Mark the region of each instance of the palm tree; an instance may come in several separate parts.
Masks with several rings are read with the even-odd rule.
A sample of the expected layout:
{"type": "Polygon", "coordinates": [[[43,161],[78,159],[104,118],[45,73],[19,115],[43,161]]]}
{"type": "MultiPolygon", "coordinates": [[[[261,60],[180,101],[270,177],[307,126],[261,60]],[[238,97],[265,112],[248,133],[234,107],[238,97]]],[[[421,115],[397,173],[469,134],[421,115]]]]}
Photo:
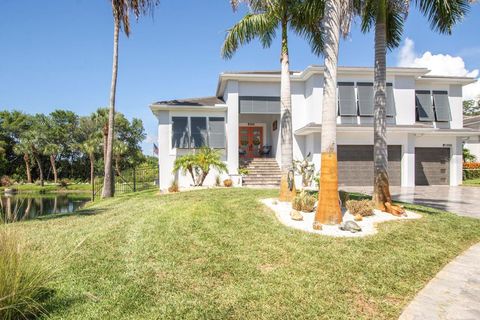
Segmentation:
{"type": "Polygon", "coordinates": [[[31,157],[31,152],[30,145],[21,140],[14,146],[14,152],[19,155],[22,155],[25,164],[27,180],[28,183],[32,183],[31,168],[30,164],[31,160],[30,155],[31,157]]]}
{"type": "Polygon", "coordinates": [[[321,159],[321,165],[319,189],[319,204],[317,207],[314,224],[314,229],[320,229],[322,224],[336,224],[342,222],[342,216],[339,204],[338,189],[338,173],[336,133],[337,105],[337,74],[339,43],[341,35],[345,36],[349,33],[350,25],[353,15],[357,12],[354,8],[354,0],[327,0],[325,3],[325,15],[323,19],[323,30],[325,38],[324,43],[325,68],[324,75],[324,86],[322,106],[321,159]]]}
{"type": "MultiPolygon", "coordinates": [[[[369,32],[373,26],[375,30],[374,90],[374,188],[373,199],[378,209],[397,215],[405,213],[403,209],[393,205],[389,188],[388,170],[388,156],[386,136],[386,57],[386,50],[398,47],[402,35],[404,22],[410,7],[410,0],[364,0],[363,4],[362,17],[362,32],[369,32]]],[[[451,34],[452,28],[469,11],[471,0],[414,0],[413,2],[422,14],[428,18],[432,29],[445,34],[451,34]]]]}
{"type": "Polygon", "coordinates": [[[159,4],[159,0],[110,0],[112,8],[114,27],[113,56],[113,61],[111,85],[109,110],[108,125],[108,133],[105,158],[104,181],[102,193],[102,197],[114,197],[114,191],[113,156],[114,131],[115,105],[118,65],[118,52],[119,34],[122,27],[126,36],[128,37],[130,33],[130,13],[132,13],[138,18],[141,14],[145,14],[151,11],[155,5],[159,4]]]}
{"type": "Polygon", "coordinates": [[[281,150],[281,166],[282,174],[280,190],[280,201],[290,201],[295,195],[295,186],[293,182],[293,188],[288,188],[288,176],[293,167],[293,144],[291,98],[289,62],[288,31],[291,30],[307,39],[311,46],[313,52],[318,55],[322,52],[323,46],[319,23],[323,7],[317,4],[321,1],[315,0],[231,0],[232,5],[235,11],[240,2],[248,3],[251,12],[247,14],[228,31],[221,52],[222,56],[227,59],[232,58],[239,46],[248,43],[257,37],[265,48],[269,47],[276,35],[277,28],[280,27],[281,37],[281,51],[280,55],[281,65],[281,111],[280,128],[281,150]]]}
{"type": "Polygon", "coordinates": [[[120,176],[121,175],[120,164],[123,157],[128,151],[128,146],[126,142],[116,139],[113,152],[114,156],[115,170],[118,176],[120,176]]]}
{"type": "Polygon", "coordinates": [[[49,143],[45,145],[44,150],[45,155],[48,155],[49,157],[50,162],[54,177],[54,183],[56,184],[58,181],[58,174],[56,164],[57,156],[60,152],[62,148],[61,147],[61,146],[55,143],[49,143]]]}

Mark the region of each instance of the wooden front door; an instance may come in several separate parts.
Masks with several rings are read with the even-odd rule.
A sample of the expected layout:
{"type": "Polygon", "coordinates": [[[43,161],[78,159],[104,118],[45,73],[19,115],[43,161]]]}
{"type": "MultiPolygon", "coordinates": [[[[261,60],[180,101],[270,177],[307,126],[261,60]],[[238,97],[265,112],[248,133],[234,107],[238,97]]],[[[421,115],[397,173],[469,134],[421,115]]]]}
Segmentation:
{"type": "Polygon", "coordinates": [[[263,145],[263,127],[240,127],[239,135],[239,139],[240,157],[251,159],[252,158],[260,156],[260,149],[263,145]]]}

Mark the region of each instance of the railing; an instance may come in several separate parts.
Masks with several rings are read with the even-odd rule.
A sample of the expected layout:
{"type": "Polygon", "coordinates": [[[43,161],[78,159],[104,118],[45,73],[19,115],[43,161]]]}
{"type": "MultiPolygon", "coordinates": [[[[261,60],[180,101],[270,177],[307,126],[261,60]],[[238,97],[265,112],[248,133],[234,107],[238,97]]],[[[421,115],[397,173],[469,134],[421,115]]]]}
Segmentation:
{"type": "MultiPolygon", "coordinates": [[[[115,178],[115,194],[121,194],[146,190],[158,188],[158,168],[146,167],[140,167],[128,169],[120,173],[121,174],[116,173],[115,178]]],[[[92,200],[101,196],[104,178],[102,175],[94,178],[92,186],[92,200]]]]}

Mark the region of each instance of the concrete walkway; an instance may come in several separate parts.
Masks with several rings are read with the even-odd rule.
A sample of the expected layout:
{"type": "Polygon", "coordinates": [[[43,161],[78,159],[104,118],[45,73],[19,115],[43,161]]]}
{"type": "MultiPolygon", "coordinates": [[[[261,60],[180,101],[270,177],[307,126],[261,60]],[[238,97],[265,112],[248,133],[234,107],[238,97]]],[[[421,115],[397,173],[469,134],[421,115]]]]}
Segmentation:
{"type": "Polygon", "coordinates": [[[417,295],[400,316],[400,320],[408,320],[453,319],[469,320],[480,319],[480,243],[470,248],[451,262],[434,277],[417,295]]]}
{"type": "MultiPolygon", "coordinates": [[[[394,200],[422,205],[435,208],[454,213],[458,215],[472,217],[480,219],[480,187],[444,186],[428,186],[406,187],[396,187],[392,186],[390,189],[394,200]]],[[[340,187],[340,189],[352,192],[358,192],[372,194],[373,187],[340,187]]]]}

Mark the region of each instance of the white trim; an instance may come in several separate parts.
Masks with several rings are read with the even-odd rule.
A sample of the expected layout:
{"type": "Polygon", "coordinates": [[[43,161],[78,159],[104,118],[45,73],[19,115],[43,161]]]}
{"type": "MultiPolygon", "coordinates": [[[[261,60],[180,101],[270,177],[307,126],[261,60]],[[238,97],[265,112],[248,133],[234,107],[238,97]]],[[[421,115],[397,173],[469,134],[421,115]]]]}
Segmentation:
{"type": "Polygon", "coordinates": [[[225,103],[220,105],[218,104],[214,106],[194,106],[196,107],[177,105],[177,106],[152,104],[149,108],[153,111],[151,112],[160,111],[226,111],[228,107],[225,103]]]}

